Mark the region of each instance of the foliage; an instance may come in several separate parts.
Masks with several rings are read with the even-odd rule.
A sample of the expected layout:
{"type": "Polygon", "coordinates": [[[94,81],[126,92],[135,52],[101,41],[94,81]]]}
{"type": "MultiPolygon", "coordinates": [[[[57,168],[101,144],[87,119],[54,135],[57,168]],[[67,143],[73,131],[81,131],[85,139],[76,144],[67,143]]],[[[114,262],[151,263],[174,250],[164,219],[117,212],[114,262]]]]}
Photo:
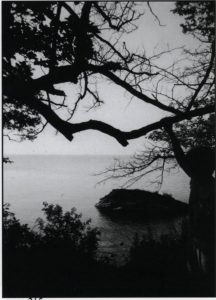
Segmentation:
{"type": "Polygon", "coordinates": [[[185,233],[178,234],[178,233],[173,227],[174,234],[171,236],[163,234],[156,240],[149,228],[148,233],[141,238],[136,233],[133,244],[131,248],[130,253],[129,264],[133,264],[134,268],[136,263],[143,264],[139,268],[148,273],[150,276],[158,274],[166,273],[169,267],[171,272],[180,272],[181,268],[184,268],[184,272],[186,272],[186,257],[185,253],[186,245],[186,240],[185,233]],[[179,263],[180,264],[177,266],[173,264],[179,263]],[[178,253],[177,255],[176,250],[178,253]],[[178,254],[181,253],[181,255],[178,254]]]}
{"type": "MultiPolygon", "coordinates": [[[[215,116],[212,114],[207,117],[202,116],[198,117],[192,121],[185,121],[175,125],[175,132],[178,139],[186,151],[189,151],[191,148],[205,145],[206,146],[214,149],[215,145],[215,116]]],[[[153,141],[160,141],[165,142],[169,145],[168,147],[172,150],[172,146],[169,138],[166,132],[157,130],[151,133],[148,137],[153,141]]]]}
{"type": "Polygon", "coordinates": [[[171,234],[163,234],[159,237],[155,238],[150,230],[141,238],[136,234],[130,250],[130,254],[128,258],[128,262],[124,267],[124,272],[133,276],[134,282],[139,281],[141,277],[144,283],[145,281],[145,291],[147,296],[162,297],[173,297],[210,296],[214,295],[214,283],[212,279],[207,282],[203,276],[197,272],[197,274],[191,273],[188,268],[190,257],[191,246],[189,233],[188,229],[187,220],[184,220],[178,233],[174,226],[171,227],[171,234]]]}
{"type": "Polygon", "coordinates": [[[176,1],[176,8],[172,12],[180,15],[185,17],[185,23],[182,23],[181,26],[184,33],[188,33],[192,34],[196,37],[207,42],[213,42],[215,35],[215,28],[214,24],[215,20],[215,2],[213,1],[176,1]]]}
{"type": "MultiPolygon", "coordinates": [[[[21,135],[22,139],[28,138],[28,139],[32,140],[36,138],[37,130],[35,129],[41,122],[41,118],[38,113],[38,112],[33,109],[29,108],[29,106],[25,104],[18,101],[13,97],[11,97],[4,92],[5,86],[3,86],[3,126],[8,132],[13,131],[17,134],[21,135]]],[[[3,80],[11,76],[11,80],[15,80],[12,78],[15,76],[19,76],[22,80],[26,81],[32,75],[31,66],[23,62],[17,62],[16,65],[12,67],[9,63],[6,57],[8,52],[5,50],[6,54],[3,59],[3,80]]],[[[9,46],[8,49],[12,49],[9,46]]]]}
{"type": "Polygon", "coordinates": [[[36,223],[39,227],[37,231],[33,231],[26,225],[22,225],[14,214],[10,212],[8,203],[4,205],[3,216],[3,297],[106,297],[155,296],[213,296],[212,281],[205,282],[202,277],[189,274],[187,265],[189,246],[188,232],[185,224],[180,234],[172,226],[170,235],[162,235],[159,239],[155,239],[150,229],[144,237],[135,236],[127,261],[123,266],[118,267],[105,256],[101,261],[94,256],[97,248],[98,229],[90,229],[88,222],[81,222],[80,215],[73,210],[64,213],[59,205],[50,205],[44,203],[43,210],[47,220],[37,219],[36,223]]]}
{"type": "Polygon", "coordinates": [[[37,234],[31,231],[27,225],[26,224],[22,225],[21,225],[18,219],[16,218],[14,213],[10,212],[9,208],[9,204],[5,204],[3,208],[3,239],[4,245],[3,249],[7,248],[9,251],[13,249],[20,250],[18,249],[26,250],[30,247],[34,246],[35,240],[37,236],[37,234]]]}
{"type": "Polygon", "coordinates": [[[99,236],[99,232],[97,228],[90,228],[90,220],[85,222],[81,222],[81,215],[76,213],[74,208],[69,212],[63,213],[62,208],[58,205],[50,205],[44,203],[43,210],[45,214],[46,220],[38,219],[36,223],[39,227],[39,231],[33,231],[26,225],[22,225],[12,212],[9,211],[9,205],[5,204],[3,214],[3,295],[13,297],[46,296],[57,295],[62,296],[66,293],[75,293],[76,289],[80,288],[79,280],[86,280],[84,274],[92,264],[96,264],[94,258],[99,236]],[[70,290],[64,292],[64,288],[70,290]]]}
{"type": "Polygon", "coordinates": [[[70,212],[63,213],[62,207],[58,205],[49,204],[44,201],[42,210],[46,216],[46,222],[39,218],[36,223],[37,223],[42,240],[45,245],[70,249],[72,252],[72,249],[80,253],[84,253],[90,256],[93,256],[97,248],[99,232],[97,228],[91,229],[90,224],[91,220],[81,221],[81,214],[77,214],[75,208],[72,208],[70,212]]]}
{"type": "Polygon", "coordinates": [[[3,229],[6,234],[3,241],[8,245],[12,245],[13,242],[16,247],[30,247],[34,238],[40,239],[41,245],[52,247],[50,246],[56,247],[57,246],[62,248],[66,247],[68,249],[92,256],[93,256],[97,248],[99,232],[97,228],[91,228],[90,225],[91,220],[81,221],[81,214],[77,214],[75,208],[72,208],[70,212],[63,213],[62,206],[50,204],[44,202],[42,211],[45,213],[46,221],[41,218],[36,219],[36,225],[39,229],[39,231],[35,232],[29,229],[28,225],[21,225],[19,221],[16,218],[14,214],[9,211],[9,205],[5,204],[3,212],[3,229]]]}
{"type": "MultiPolygon", "coordinates": [[[[121,87],[130,94],[131,98],[135,97],[175,116],[182,113],[182,121],[190,118],[189,110],[195,107],[195,116],[203,115],[213,110],[213,106],[206,103],[201,104],[200,100],[207,92],[206,99],[212,89],[208,91],[202,87],[211,85],[211,77],[205,63],[198,58],[200,69],[190,57],[180,58],[180,49],[165,49],[148,57],[144,49],[140,51],[134,51],[126,44],[127,35],[132,33],[138,28],[137,23],[143,15],[144,4],[132,2],[51,2],[44,1],[36,4],[28,2],[3,2],[3,94],[4,124],[7,133],[14,129],[23,137],[32,139],[49,124],[71,141],[76,132],[89,129],[98,130],[115,138],[121,145],[126,146],[129,140],[142,136],[155,129],[162,128],[164,123],[153,124],[128,132],[124,132],[112,126],[101,121],[93,120],[76,124],[69,122],[73,117],[80,103],[86,100],[92,101],[92,108],[100,106],[103,102],[100,95],[100,89],[97,85],[102,77],[121,87]],[[172,66],[161,67],[160,62],[163,56],[176,52],[179,57],[179,62],[173,62],[172,66]],[[56,88],[59,83],[70,83],[73,91],[74,99],[67,100],[63,86],[56,88]],[[56,107],[60,110],[59,115],[56,107]],[[199,81],[203,75],[204,79],[199,81]],[[197,88],[192,87],[197,84],[197,88]]],[[[189,3],[186,11],[180,11],[181,4],[178,4],[178,13],[184,15],[198,12],[191,8],[189,3]]],[[[199,21],[198,28],[211,19],[208,15],[203,15],[199,21]]],[[[209,60],[210,50],[205,53],[205,61],[209,60]]],[[[155,18],[154,12],[148,2],[148,7],[155,18]]],[[[169,122],[175,123],[175,118],[170,117],[169,122]]]]}
{"type": "Polygon", "coordinates": [[[37,60],[37,51],[43,50],[44,40],[48,39],[43,30],[43,39],[42,36],[42,29],[39,25],[45,17],[44,14],[48,8],[53,6],[51,2],[38,5],[29,2],[27,5],[35,9],[34,13],[21,2],[7,2],[2,7],[2,14],[4,27],[3,34],[3,46],[2,50],[3,56],[3,80],[9,79],[9,82],[3,86],[3,127],[9,131],[13,130],[17,135],[21,135],[21,139],[27,138],[31,140],[37,138],[37,131],[36,129],[41,122],[41,118],[37,111],[7,94],[6,90],[8,85],[17,77],[22,81],[27,82],[33,74],[33,70],[31,62],[32,59],[37,60]],[[21,60],[18,59],[19,56],[21,60]]]}

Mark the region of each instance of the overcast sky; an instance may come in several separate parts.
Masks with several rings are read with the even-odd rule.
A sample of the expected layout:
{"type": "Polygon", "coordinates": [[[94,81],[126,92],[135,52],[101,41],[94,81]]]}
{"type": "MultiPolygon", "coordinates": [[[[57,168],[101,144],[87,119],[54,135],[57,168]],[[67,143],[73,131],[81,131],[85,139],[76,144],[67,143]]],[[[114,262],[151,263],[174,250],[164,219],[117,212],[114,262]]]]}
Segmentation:
{"type": "MultiPolygon", "coordinates": [[[[129,145],[124,148],[115,140],[109,136],[95,131],[87,131],[75,134],[72,142],[67,141],[61,134],[56,135],[54,130],[49,124],[34,142],[26,141],[19,143],[9,141],[5,138],[4,145],[4,153],[7,154],[103,154],[111,154],[131,154],[138,150],[143,150],[145,139],[144,137],[134,140],[129,141],[129,145]]],[[[103,91],[102,96],[105,104],[95,111],[86,112],[87,107],[85,104],[79,107],[73,122],[77,122],[86,121],[90,119],[102,120],[122,130],[130,130],[138,128],[158,120],[164,116],[164,112],[135,98],[131,102],[129,95],[125,93],[123,89],[109,84],[103,84],[103,91]]],[[[194,40],[189,36],[183,34],[179,25],[182,20],[178,15],[174,15],[169,11],[174,8],[174,2],[152,2],[151,6],[159,18],[162,24],[167,25],[161,27],[151,14],[146,5],[145,14],[139,22],[139,27],[137,31],[129,36],[129,43],[134,46],[145,47],[147,54],[151,54],[156,45],[161,50],[169,44],[170,48],[185,45],[189,47],[193,47],[194,40]]],[[[70,98],[70,88],[66,86],[66,93],[70,98]]]]}

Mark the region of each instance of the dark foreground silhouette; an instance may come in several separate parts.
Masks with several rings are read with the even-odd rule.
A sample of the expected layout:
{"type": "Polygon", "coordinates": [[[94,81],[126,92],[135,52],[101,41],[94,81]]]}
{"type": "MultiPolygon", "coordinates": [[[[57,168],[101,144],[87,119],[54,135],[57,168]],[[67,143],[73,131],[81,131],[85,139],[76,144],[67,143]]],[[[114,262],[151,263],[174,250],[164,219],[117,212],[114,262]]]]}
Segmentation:
{"type": "Polygon", "coordinates": [[[213,176],[215,169],[215,150],[208,147],[202,146],[192,148],[185,156],[185,154],[178,139],[172,129],[172,125],[166,124],[165,128],[171,140],[175,157],[178,163],[184,171],[191,179],[190,184],[189,211],[190,227],[190,238],[191,244],[190,248],[191,256],[189,263],[191,270],[195,274],[198,272],[204,273],[208,276],[214,274],[215,264],[215,179],[213,176]]]}
{"type": "Polygon", "coordinates": [[[181,234],[173,237],[163,236],[159,241],[155,241],[149,232],[148,236],[140,238],[136,235],[127,262],[123,267],[118,267],[105,257],[98,260],[95,256],[99,237],[99,230],[90,227],[90,221],[83,223],[74,208],[69,212],[64,213],[59,205],[49,205],[45,202],[43,209],[47,220],[37,219],[37,231],[30,230],[27,225],[22,225],[10,211],[8,206],[4,206],[3,221],[3,297],[109,297],[184,296],[214,296],[214,284],[213,277],[207,277],[199,273],[195,276],[189,272],[187,265],[188,257],[188,247],[189,243],[187,225],[185,225],[181,234]]]}

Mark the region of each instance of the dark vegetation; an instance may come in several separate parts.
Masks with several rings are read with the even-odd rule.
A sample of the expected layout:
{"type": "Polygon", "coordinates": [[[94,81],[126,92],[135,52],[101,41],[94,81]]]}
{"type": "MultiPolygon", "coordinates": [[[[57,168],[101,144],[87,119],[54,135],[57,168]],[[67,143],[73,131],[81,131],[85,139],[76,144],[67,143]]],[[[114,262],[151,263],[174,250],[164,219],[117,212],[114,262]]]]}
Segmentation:
{"type": "Polygon", "coordinates": [[[82,287],[88,286],[90,281],[88,269],[94,269],[93,265],[96,263],[93,259],[97,246],[99,234],[98,229],[91,229],[89,225],[91,221],[81,222],[81,216],[73,209],[69,212],[63,213],[62,208],[57,205],[49,205],[44,202],[43,211],[46,217],[46,222],[39,218],[36,222],[38,230],[34,231],[30,230],[27,225],[21,225],[13,213],[9,211],[7,204],[4,209],[3,220],[3,283],[4,289],[3,293],[5,297],[28,297],[32,296],[37,297],[76,295],[83,292],[82,287]]]}
{"type": "Polygon", "coordinates": [[[196,278],[191,276],[187,269],[188,231],[184,229],[180,235],[174,232],[173,236],[162,236],[158,242],[154,240],[150,231],[146,237],[135,236],[128,260],[124,266],[118,267],[106,257],[97,259],[96,253],[99,236],[99,231],[90,227],[90,221],[82,222],[79,215],[73,209],[69,212],[64,213],[59,205],[49,205],[44,202],[43,211],[47,220],[37,219],[37,230],[33,231],[26,225],[22,225],[10,211],[8,205],[4,205],[3,222],[3,297],[74,297],[137,296],[209,296],[213,295],[213,283],[203,279],[201,274],[197,273],[196,278]]]}

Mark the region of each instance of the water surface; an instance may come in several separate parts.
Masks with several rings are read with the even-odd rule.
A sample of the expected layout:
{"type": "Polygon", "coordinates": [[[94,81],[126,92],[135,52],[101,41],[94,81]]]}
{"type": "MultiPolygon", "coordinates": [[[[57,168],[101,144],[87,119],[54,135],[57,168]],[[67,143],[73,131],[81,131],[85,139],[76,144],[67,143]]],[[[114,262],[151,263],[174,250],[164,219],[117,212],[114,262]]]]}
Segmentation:
{"type": "MultiPolygon", "coordinates": [[[[18,155],[9,157],[14,163],[4,165],[4,202],[11,203],[11,211],[13,211],[22,223],[28,223],[32,228],[37,217],[42,216],[41,208],[44,201],[55,204],[60,204],[64,210],[69,210],[74,207],[83,214],[83,219],[92,218],[92,225],[99,227],[102,232],[100,246],[101,251],[106,252],[111,252],[118,255],[123,256],[127,254],[128,248],[131,243],[136,232],[141,235],[147,232],[150,227],[156,235],[169,231],[174,220],[167,220],[149,221],[141,220],[137,221],[127,220],[114,220],[100,213],[95,207],[100,198],[107,194],[113,189],[118,187],[124,182],[118,181],[109,181],[104,184],[97,184],[103,177],[93,176],[112,164],[113,160],[113,156],[87,156],[35,155],[18,155]]],[[[189,193],[189,178],[179,171],[165,176],[164,183],[160,192],[167,192],[172,194],[176,199],[187,202],[189,193]]],[[[154,186],[149,186],[149,178],[136,183],[132,188],[137,188],[150,190],[154,190],[154,186]]],[[[180,220],[175,220],[176,227],[180,220]]]]}

